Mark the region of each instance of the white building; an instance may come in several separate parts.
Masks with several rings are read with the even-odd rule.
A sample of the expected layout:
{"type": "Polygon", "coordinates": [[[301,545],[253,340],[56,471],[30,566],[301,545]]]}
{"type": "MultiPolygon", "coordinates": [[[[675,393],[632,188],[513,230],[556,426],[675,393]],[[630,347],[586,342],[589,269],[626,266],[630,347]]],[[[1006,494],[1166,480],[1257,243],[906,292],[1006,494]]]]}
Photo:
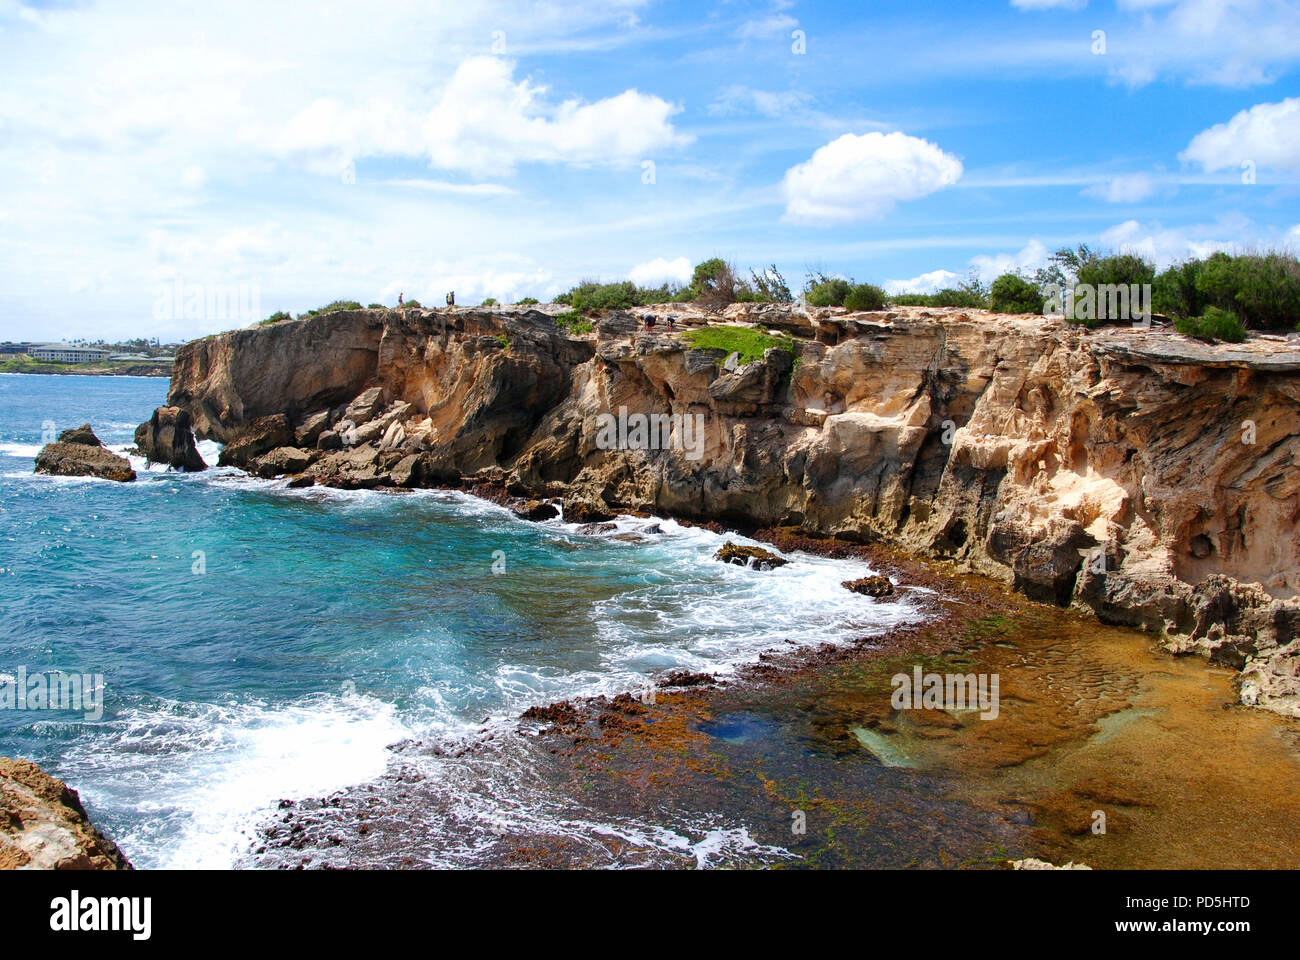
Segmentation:
{"type": "Polygon", "coordinates": [[[56,343],[36,345],[30,348],[29,354],[34,360],[73,363],[83,363],[104,360],[109,356],[110,351],[97,348],[56,343]]]}

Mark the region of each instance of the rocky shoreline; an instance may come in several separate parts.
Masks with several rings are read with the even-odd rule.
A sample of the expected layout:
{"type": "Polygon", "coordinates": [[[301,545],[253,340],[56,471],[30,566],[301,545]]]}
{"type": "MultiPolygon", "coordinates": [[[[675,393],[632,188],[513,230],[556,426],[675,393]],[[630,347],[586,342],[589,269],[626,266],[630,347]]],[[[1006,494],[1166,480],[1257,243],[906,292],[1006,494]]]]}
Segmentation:
{"type": "Polygon", "coordinates": [[[1212,346],[1159,329],[1109,328],[1091,332],[1045,317],[916,308],[853,315],[836,308],[741,304],[719,316],[671,306],[680,332],[647,334],[629,313],[604,314],[589,334],[573,334],[545,309],[351,310],[229,333],[188,344],[178,352],[167,405],[190,416],[196,435],[224,443],[221,462],[298,486],[460,488],[561,505],[566,519],[597,523],[627,510],[742,528],[792,527],[809,537],[889,544],[1006,582],[1030,598],[1091,611],[1104,622],[1152,631],[1175,653],[1195,653],[1240,671],[1241,702],[1300,717],[1300,470],[1300,341],[1276,335],[1212,346]],[[731,324],[771,338],[763,359],[743,365],[724,351],[694,349],[689,332],[705,324],[731,324]],[[679,432],[647,442],[602,442],[602,417],[675,417],[679,432]],[[692,438],[683,417],[700,425],[692,438]]]}
{"type": "Polygon", "coordinates": [[[62,781],[48,775],[32,762],[0,757],[0,860],[0,869],[62,869],[129,870],[132,866],[116,845],[91,824],[76,792],[62,781]]]}

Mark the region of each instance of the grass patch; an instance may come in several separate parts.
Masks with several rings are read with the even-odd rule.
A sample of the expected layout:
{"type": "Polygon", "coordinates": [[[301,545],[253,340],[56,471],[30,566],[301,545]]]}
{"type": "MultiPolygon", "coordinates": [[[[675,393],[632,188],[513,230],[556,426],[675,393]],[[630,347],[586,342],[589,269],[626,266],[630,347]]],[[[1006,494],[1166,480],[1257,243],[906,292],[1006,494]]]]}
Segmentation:
{"type": "Polygon", "coordinates": [[[775,348],[783,349],[795,355],[794,339],[785,335],[773,335],[752,328],[733,326],[707,326],[699,329],[687,331],[681,335],[696,349],[715,349],[738,354],[740,363],[745,364],[761,360],[768,349],[775,348]]]}

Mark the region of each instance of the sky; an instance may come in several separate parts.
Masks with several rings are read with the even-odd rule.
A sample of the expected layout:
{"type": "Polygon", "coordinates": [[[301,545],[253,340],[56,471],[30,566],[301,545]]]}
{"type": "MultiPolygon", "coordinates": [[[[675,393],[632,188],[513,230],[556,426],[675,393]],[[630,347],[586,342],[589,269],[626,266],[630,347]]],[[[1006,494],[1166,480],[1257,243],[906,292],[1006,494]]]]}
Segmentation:
{"type": "Polygon", "coordinates": [[[683,282],[696,262],[719,255],[745,271],[775,263],[795,289],[815,269],[903,290],[932,290],[976,270],[987,280],[1008,269],[1031,271],[1062,245],[1137,251],[1162,264],[1220,249],[1300,248],[1300,2],[1273,0],[988,0],[984,3],[598,0],[384,0],[380,2],[0,2],[0,340],[188,339],[344,298],[395,305],[399,294],[438,306],[452,289],[459,304],[551,297],[583,279],[683,282]]]}

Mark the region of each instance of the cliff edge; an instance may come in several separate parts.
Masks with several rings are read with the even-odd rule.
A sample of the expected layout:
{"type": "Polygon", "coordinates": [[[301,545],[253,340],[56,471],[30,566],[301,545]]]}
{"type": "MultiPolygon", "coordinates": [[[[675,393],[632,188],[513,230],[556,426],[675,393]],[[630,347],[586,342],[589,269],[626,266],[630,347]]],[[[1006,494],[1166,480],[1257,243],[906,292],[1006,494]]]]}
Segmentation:
{"type": "Polygon", "coordinates": [[[1300,717],[1300,471],[1300,338],[1259,335],[1240,345],[1207,345],[1164,330],[1113,327],[1090,331],[1052,319],[951,309],[904,308],[878,313],[740,303],[713,317],[681,304],[637,311],[676,318],[677,330],[646,333],[631,313],[609,312],[586,334],[558,321],[559,307],[340,312],[228,333],[189,344],[178,353],[167,403],[188,413],[198,435],[225,443],[221,461],[298,485],[374,486],[489,485],[519,496],[563,498],[566,517],[597,519],[621,508],[760,527],[796,526],[810,535],[888,541],[1009,582],[1036,600],[1091,609],[1103,620],[1155,631],[1174,652],[1195,652],[1239,670],[1241,701],[1300,717]],[[745,327],[771,348],[747,365],[724,350],[695,348],[691,330],[707,324],[745,327]],[[637,415],[664,417],[664,434],[626,429],[637,415]]]}

